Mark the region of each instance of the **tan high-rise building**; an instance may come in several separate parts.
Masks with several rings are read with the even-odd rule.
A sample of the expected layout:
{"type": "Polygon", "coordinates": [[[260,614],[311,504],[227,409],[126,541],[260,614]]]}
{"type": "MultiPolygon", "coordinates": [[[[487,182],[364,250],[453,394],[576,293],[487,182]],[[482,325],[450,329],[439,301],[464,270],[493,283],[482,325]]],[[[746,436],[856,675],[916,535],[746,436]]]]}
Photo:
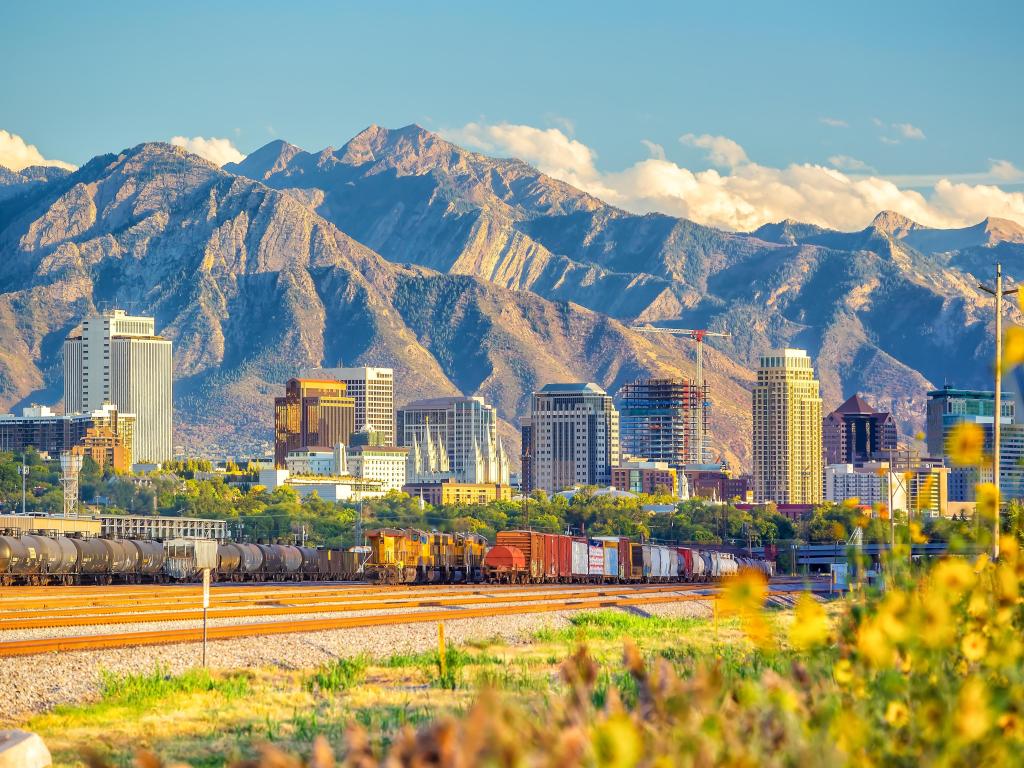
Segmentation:
{"type": "Polygon", "coordinates": [[[333,448],[340,444],[347,446],[355,429],[355,400],[346,394],[346,385],[339,381],[312,379],[292,379],[287,382],[285,397],[275,398],[275,465],[279,468],[285,468],[285,458],[289,452],[310,448],[333,448]]]}
{"type": "Polygon", "coordinates": [[[318,368],[307,373],[312,378],[330,379],[343,382],[346,386],[346,394],[355,400],[355,409],[356,431],[368,425],[374,432],[383,436],[384,445],[395,446],[395,434],[394,375],[392,368],[373,367],[318,368]]]}
{"type": "Polygon", "coordinates": [[[823,500],[822,402],[811,359],[803,349],[772,350],[761,357],[753,394],[753,472],[754,500],[758,503],[772,501],[781,504],[816,504],[823,500]]]}
{"type": "Polygon", "coordinates": [[[130,316],[120,308],[86,316],[78,328],[64,341],[63,352],[65,414],[88,413],[100,410],[107,403],[114,405],[119,412],[135,415],[132,455],[134,462],[163,462],[172,459],[172,342],[156,335],[154,317],[130,316]]]}

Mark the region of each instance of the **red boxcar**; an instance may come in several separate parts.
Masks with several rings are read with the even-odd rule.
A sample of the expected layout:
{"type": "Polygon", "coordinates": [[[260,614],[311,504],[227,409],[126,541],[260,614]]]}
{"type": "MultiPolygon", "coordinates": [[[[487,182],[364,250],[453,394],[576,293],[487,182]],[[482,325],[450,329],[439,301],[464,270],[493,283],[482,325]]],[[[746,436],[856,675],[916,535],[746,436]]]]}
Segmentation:
{"type": "Polygon", "coordinates": [[[544,555],[544,535],[533,531],[503,531],[497,533],[495,544],[519,549],[523,554],[527,564],[528,578],[532,581],[542,581],[545,577],[546,571],[544,555]]]}
{"type": "Polygon", "coordinates": [[[625,581],[631,580],[631,543],[629,537],[620,537],[618,544],[618,563],[619,579],[625,581]]]}
{"type": "Polygon", "coordinates": [[[681,580],[691,581],[693,576],[693,553],[691,549],[678,547],[679,563],[679,576],[681,580]]]}
{"type": "Polygon", "coordinates": [[[565,535],[556,535],[557,547],[557,576],[559,581],[566,582],[571,581],[573,576],[572,569],[572,537],[565,535]]]}
{"type": "Polygon", "coordinates": [[[554,534],[542,534],[544,546],[544,556],[543,560],[544,564],[543,577],[544,581],[556,581],[558,577],[558,536],[554,534]]]}

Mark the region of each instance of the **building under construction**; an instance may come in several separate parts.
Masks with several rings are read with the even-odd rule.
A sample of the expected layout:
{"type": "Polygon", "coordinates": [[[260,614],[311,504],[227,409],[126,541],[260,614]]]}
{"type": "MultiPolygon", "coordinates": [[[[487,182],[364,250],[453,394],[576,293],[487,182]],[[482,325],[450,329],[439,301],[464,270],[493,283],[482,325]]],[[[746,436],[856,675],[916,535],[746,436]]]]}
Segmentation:
{"type": "Polygon", "coordinates": [[[653,461],[665,461],[670,467],[682,471],[687,464],[704,464],[708,409],[708,391],[706,383],[700,388],[692,379],[640,379],[622,386],[618,393],[620,417],[620,442],[623,453],[653,461]]]}

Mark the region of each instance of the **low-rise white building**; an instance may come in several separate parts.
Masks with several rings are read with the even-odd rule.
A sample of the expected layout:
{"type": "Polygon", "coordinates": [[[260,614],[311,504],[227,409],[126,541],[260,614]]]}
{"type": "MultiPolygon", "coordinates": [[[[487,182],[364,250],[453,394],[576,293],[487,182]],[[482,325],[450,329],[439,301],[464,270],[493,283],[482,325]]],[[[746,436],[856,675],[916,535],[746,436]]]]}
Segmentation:
{"type": "Polygon", "coordinates": [[[352,476],[379,482],[385,492],[393,490],[400,491],[406,483],[407,474],[406,470],[408,449],[384,446],[355,446],[349,449],[348,468],[352,476]]]}
{"type": "Polygon", "coordinates": [[[348,475],[346,446],[340,444],[332,450],[326,450],[306,449],[288,452],[285,458],[285,464],[288,471],[295,475],[348,475]]]}
{"type": "Polygon", "coordinates": [[[324,501],[333,502],[355,502],[365,499],[382,497],[385,493],[380,482],[351,476],[321,475],[293,475],[288,469],[270,469],[259,472],[259,484],[272,491],[284,485],[295,490],[301,498],[306,498],[315,493],[324,501]]]}
{"type": "Polygon", "coordinates": [[[948,515],[948,479],[950,470],[938,459],[916,458],[911,461],[897,465],[895,473],[886,461],[867,462],[861,465],[843,464],[828,465],[825,470],[825,500],[837,503],[856,498],[861,506],[883,507],[905,512],[909,510],[934,515],[948,515]]]}
{"type": "MultiPolygon", "coordinates": [[[[888,464],[872,463],[871,467],[848,464],[832,464],[825,467],[825,500],[836,503],[841,503],[850,499],[858,499],[860,504],[870,506],[877,504],[889,504],[889,475],[888,464]]],[[[902,508],[896,503],[896,508],[902,508]]],[[[902,503],[905,507],[905,498],[902,503]]]]}

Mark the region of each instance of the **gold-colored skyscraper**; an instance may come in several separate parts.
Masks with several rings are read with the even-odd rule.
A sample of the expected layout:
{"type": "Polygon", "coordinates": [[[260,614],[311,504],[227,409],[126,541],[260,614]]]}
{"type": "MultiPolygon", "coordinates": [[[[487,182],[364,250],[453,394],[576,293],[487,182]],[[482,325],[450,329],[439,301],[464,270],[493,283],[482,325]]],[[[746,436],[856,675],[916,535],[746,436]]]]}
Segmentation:
{"type": "Polygon", "coordinates": [[[812,362],[805,350],[787,348],[771,351],[762,356],[753,393],[753,474],[755,502],[773,501],[780,504],[814,504],[822,501],[823,458],[822,441],[822,405],[818,381],[815,377],[812,362]]]}
{"type": "Polygon", "coordinates": [[[284,468],[288,452],[309,448],[331,449],[340,443],[348,446],[350,436],[355,430],[355,399],[346,395],[346,386],[344,382],[329,380],[293,378],[287,382],[285,397],[275,398],[275,467],[284,468]]]}

